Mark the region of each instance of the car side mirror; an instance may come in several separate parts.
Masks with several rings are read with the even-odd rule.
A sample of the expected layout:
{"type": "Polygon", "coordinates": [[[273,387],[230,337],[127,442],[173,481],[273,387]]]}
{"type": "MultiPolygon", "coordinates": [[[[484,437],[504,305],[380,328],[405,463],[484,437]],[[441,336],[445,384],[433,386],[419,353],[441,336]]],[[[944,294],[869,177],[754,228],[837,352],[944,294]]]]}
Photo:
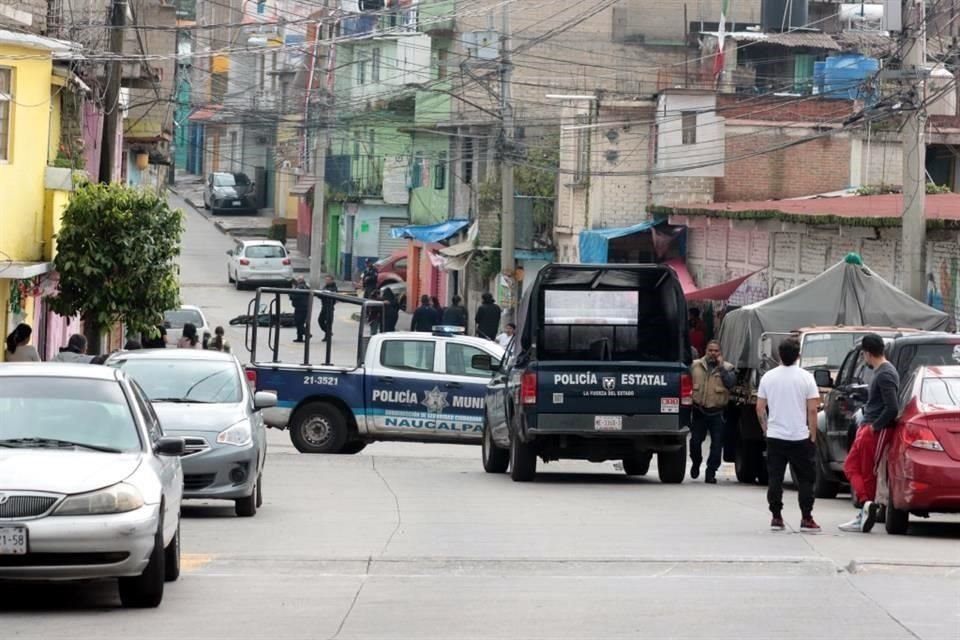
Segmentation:
{"type": "Polygon", "coordinates": [[[813,372],[815,381],[818,387],[832,388],[834,384],[830,371],[826,369],[817,369],[813,372]]]}
{"type": "Polygon", "coordinates": [[[254,408],[257,410],[261,410],[275,407],[279,401],[276,393],[267,391],[259,391],[254,393],[254,408]]]}
{"type": "Polygon", "coordinates": [[[182,456],[185,452],[185,442],[183,438],[177,437],[162,437],[156,442],[155,449],[157,454],[165,456],[182,456]]]}
{"type": "Polygon", "coordinates": [[[495,365],[493,357],[487,354],[478,354],[471,357],[471,366],[473,369],[485,371],[494,371],[500,367],[495,365]]]}

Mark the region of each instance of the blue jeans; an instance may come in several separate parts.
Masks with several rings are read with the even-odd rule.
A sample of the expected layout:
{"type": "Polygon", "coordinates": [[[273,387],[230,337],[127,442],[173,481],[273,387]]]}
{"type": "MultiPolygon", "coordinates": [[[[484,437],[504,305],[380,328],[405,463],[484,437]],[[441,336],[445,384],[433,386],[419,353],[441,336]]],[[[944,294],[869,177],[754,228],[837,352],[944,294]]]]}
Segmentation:
{"type": "Polygon", "coordinates": [[[715,414],[705,414],[695,407],[692,413],[690,452],[690,457],[693,464],[698,467],[702,462],[702,445],[709,432],[710,438],[710,449],[706,472],[708,476],[713,476],[719,468],[722,459],[723,439],[725,420],[722,412],[715,414]]]}

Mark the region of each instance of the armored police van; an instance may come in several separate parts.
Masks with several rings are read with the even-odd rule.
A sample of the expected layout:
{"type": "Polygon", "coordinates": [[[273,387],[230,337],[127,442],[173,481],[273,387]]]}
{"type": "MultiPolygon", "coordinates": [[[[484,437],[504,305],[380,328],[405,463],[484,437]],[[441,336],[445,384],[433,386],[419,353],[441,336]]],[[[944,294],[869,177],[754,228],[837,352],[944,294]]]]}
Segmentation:
{"type": "Polygon", "coordinates": [[[519,311],[517,333],[502,362],[485,356],[474,357],[474,368],[491,368],[492,377],[486,393],[482,454],[483,466],[490,473],[510,472],[514,481],[529,481],[535,477],[538,457],[545,462],[561,459],[620,460],[627,475],[645,475],[655,453],[661,482],[682,483],[685,472],[692,385],[689,373],[691,351],[685,326],[686,304],[680,283],[671,268],[660,265],[555,265],[545,267],[525,294],[519,311]]]}

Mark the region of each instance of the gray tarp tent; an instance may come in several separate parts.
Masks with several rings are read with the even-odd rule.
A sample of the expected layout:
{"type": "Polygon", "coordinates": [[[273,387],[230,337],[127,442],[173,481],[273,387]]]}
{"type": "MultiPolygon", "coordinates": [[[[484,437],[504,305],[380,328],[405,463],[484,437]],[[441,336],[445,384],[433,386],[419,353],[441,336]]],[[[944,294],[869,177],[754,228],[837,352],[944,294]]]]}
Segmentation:
{"type": "Polygon", "coordinates": [[[719,338],[725,359],[741,368],[758,368],[760,363],[759,344],[763,332],[786,332],[809,326],[830,325],[894,327],[930,330],[946,330],[949,318],[946,314],[916,300],[900,290],[860,263],[859,258],[854,255],[835,265],[813,280],[760,302],[742,307],[727,314],[722,323],[719,338]]]}

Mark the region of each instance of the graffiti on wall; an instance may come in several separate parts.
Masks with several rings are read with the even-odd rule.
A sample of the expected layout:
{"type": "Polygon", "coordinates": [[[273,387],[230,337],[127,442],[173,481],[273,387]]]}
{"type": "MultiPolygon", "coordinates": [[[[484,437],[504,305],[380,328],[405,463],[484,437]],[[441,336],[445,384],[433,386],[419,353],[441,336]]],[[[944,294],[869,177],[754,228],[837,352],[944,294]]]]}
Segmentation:
{"type": "Polygon", "coordinates": [[[957,318],[960,313],[960,254],[960,247],[955,243],[931,243],[928,253],[928,304],[933,307],[945,312],[951,317],[951,331],[957,327],[957,318]]]}

